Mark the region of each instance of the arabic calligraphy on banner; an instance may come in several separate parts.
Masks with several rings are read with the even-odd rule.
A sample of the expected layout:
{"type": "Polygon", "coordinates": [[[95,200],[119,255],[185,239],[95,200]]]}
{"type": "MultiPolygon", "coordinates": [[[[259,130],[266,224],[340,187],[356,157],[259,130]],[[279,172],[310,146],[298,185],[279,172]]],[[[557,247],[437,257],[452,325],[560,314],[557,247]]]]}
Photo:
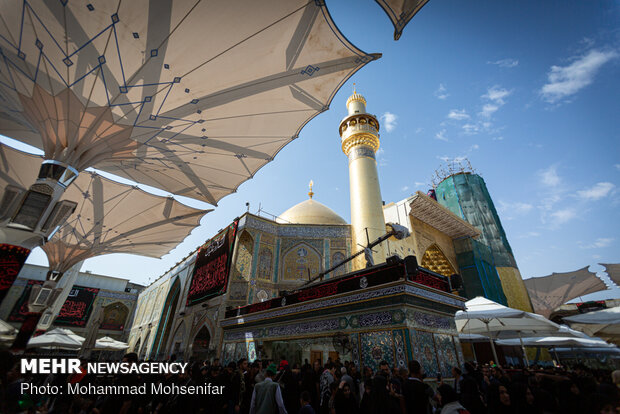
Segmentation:
{"type": "Polygon", "coordinates": [[[17,246],[6,244],[0,244],[0,303],[4,297],[16,278],[30,252],[30,250],[17,246]]]}
{"type": "Polygon", "coordinates": [[[43,284],[43,281],[33,280],[28,280],[27,284],[22,293],[20,297],[15,304],[9,316],[8,320],[12,322],[24,322],[30,313],[27,304],[30,294],[33,285],[39,285],[43,284]]]}
{"type": "Polygon", "coordinates": [[[62,325],[68,325],[81,327],[85,326],[90,316],[95,298],[100,290],[98,289],[85,287],[74,285],[63,305],[55,321],[55,324],[62,325]]]}
{"type": "Polygon", "coordinates": [[[225,292],[227,284],[234,242],[238,221],[235,221],[207,242],[199,249],[187,298],[187,305],[190,306],[196,304],[225,292]]]}

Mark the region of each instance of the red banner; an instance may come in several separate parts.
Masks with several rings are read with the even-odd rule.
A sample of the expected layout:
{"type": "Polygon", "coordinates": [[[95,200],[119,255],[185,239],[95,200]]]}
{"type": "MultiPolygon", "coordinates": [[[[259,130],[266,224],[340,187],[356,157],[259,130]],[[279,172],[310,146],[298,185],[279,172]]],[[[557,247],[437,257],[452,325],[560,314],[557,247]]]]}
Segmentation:
{"type": "Polygon", "coordinates": [[[6,244],[0,244],[0,303],[1,303],[9,289],[12,285],[21,269],[29,254],[30,250],[17,246],[6,244]]]}
{"type": "Polygon", "coordinates": [[[187,306],[194,305],[210,298],[225,293],[227,284],[234,242],[238,221],[235,221],[225,229],[221,231],[214,237],[208,241],[199,249],[196,260],[193,274],[187,298],[187,306]]]}
{"type": "Polygon", "coordinates": [[[31,290],[33,285],[39,285],[43,284],[43,281],[33,280],[28,280],[27,285],[22,292],[20,297],[15,304],[8,318],[9,321],[14,322],[24,322],[30,313],[27,305],[31,290]]]}

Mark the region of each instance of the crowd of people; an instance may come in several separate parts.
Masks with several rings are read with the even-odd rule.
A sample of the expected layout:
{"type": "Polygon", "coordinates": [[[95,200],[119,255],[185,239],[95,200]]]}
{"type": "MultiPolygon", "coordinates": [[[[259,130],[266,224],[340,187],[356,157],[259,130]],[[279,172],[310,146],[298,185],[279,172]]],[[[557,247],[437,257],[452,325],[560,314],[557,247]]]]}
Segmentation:
{"type": "MultiPolygon", "coordinates": [[[[203,413],[226,414],[351,414],[355,413],[366,414],[495,414],[552,414],[556,413],[603,414],[619,413],[620,371],[591,370],[580,364],[568,369],[560,368],[504,369],[493,364],[464,363],[463,370],[453,367],[451,379],[427,381],[421,364],[416,360],[410,361],[407,368],[390,367],[386,361],[381,361],[375,373],[368,366],[360,370],[354,363],[329,360],[323,365],[318,361],[290,365],[285,358],[249,362],[245,359],[222,366],[218,360],[191,363],[185,373],[161,375],[129,375],[104,376],[81,374],[24,375],[20,371],[19,358],[6,353],[0,356],[0,413],[91,414],[198,414],[203,413]],[[61,386],[70,383],[105,385],[172,384],[187,386],[209,383],[219,387],[224,392],[208,394],[160,394],[149,391],[143,394],[71,395],[64,393],[32,395],[20,391],[23,382],[61,386]]],[[[124,362],[138,363],[137,355],[132,353],[124,356],[124,362]]]]}

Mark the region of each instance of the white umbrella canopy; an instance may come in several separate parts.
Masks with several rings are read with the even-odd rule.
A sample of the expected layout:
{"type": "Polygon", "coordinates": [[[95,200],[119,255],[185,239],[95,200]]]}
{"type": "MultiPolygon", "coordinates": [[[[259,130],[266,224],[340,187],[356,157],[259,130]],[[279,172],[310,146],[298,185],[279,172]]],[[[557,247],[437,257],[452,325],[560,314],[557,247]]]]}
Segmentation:
{"type": "Polygon", "coordinates": [[[77,335],[68,329],[57,328],[38,336],[30,339],[27,346],[29,348],[52,348],[76,350],[80,348],[84,339],[83,337],[77,335]]]}
{"type": "Polygon", "coordinates": [[[18,330],[6,322],[2,320],[0,320],[0,343],[7,342],[11,342],[14,340],[18,330]]]}
{"type": "Polygon", "coordinates": [[[482,335],[496,339],[506,339],[530,336],[538,336],[542,333],[557,332],[561,326],[539,315],[507,307],[482,297],[477,297],[465,303],[466,310],[456,312],[455,319],[457,330],[461,333],[482,335]]]}
{"type": "Polygon", "coordinates": [[[461,333],[458,335],[459,341],[464,342],[474,343],[479,342],[486,342],[490,339],[486,336],[477,334],[469,334],[461,333]]]}
{"type": "Polygon", "coordinates": [[[110,337],[106,336],[96,340],[94,350],[126,350],[129,346],[128,344],[114,339],[110,337]]]}
{"type": "Polygon", "coordinates": [[[569,323],[573,329],[577,329],[584,332],[589,335],[594,335],[609,338],[617,338],[620,334],[620,307],[616,307],[608,309],[562,318],[569,323]]]}
{"type": "Polygon", "coordinates": [[[520,346],[522,341],[524,346],[539,347],[554,347],[559,346],[578,347],[601,348],[615,348],[615,345],[606,343],[606,342],[600,339],[594,338],[589,339],[576,337],[564,337],[551,336],[547,337],[533,337],[523,338],[522,340],[516,339],[496,340],[497,345],[510,346],[520,346]]]}
{"type": "Polygon", "coordinates": [[[493,339],[502,339],[519,338],[527,365],[529,365],[523,344],[521,340],[523,337],[536,336],[559,331],[560,326],[539,315],[507,307],[482,297],[477,297],[465,303],[465,310],[456,312],[455,319],[456,326],[459,333],[484,335],[488,337],[496,362],[498,361],[493,339]]]}
{"type": "Polygon", "coordinates": [[[0,320],[0,335],[8,335],[13,334],[17,332],[17,329],[16,329],[8,323],[2,320],[0,320]]]}

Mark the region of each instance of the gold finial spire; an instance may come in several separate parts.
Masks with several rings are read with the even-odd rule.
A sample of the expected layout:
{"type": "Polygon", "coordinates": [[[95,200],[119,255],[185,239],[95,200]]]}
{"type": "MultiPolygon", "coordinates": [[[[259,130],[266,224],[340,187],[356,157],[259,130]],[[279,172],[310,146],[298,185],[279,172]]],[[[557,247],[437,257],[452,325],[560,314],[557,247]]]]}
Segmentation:
{"type": "Polygon", "coordinates": [[[356,85],[354,82],[353,87],[353,93],[348,99],[346,105],[348,109],[350,103],[356,101],[362,102],[364,106],[366,105],[366,101],[364,97],[360,94],[357,93],[356,89],[356,85]]]}
{"type": "Polygon", "coordinates": [[[311,200],[314,194],[313,190],[312,192],[313,187],[313,183],[312,179],[309,183],[309,190],[310,190],[308,194],[310,198],[311,200]]]}

